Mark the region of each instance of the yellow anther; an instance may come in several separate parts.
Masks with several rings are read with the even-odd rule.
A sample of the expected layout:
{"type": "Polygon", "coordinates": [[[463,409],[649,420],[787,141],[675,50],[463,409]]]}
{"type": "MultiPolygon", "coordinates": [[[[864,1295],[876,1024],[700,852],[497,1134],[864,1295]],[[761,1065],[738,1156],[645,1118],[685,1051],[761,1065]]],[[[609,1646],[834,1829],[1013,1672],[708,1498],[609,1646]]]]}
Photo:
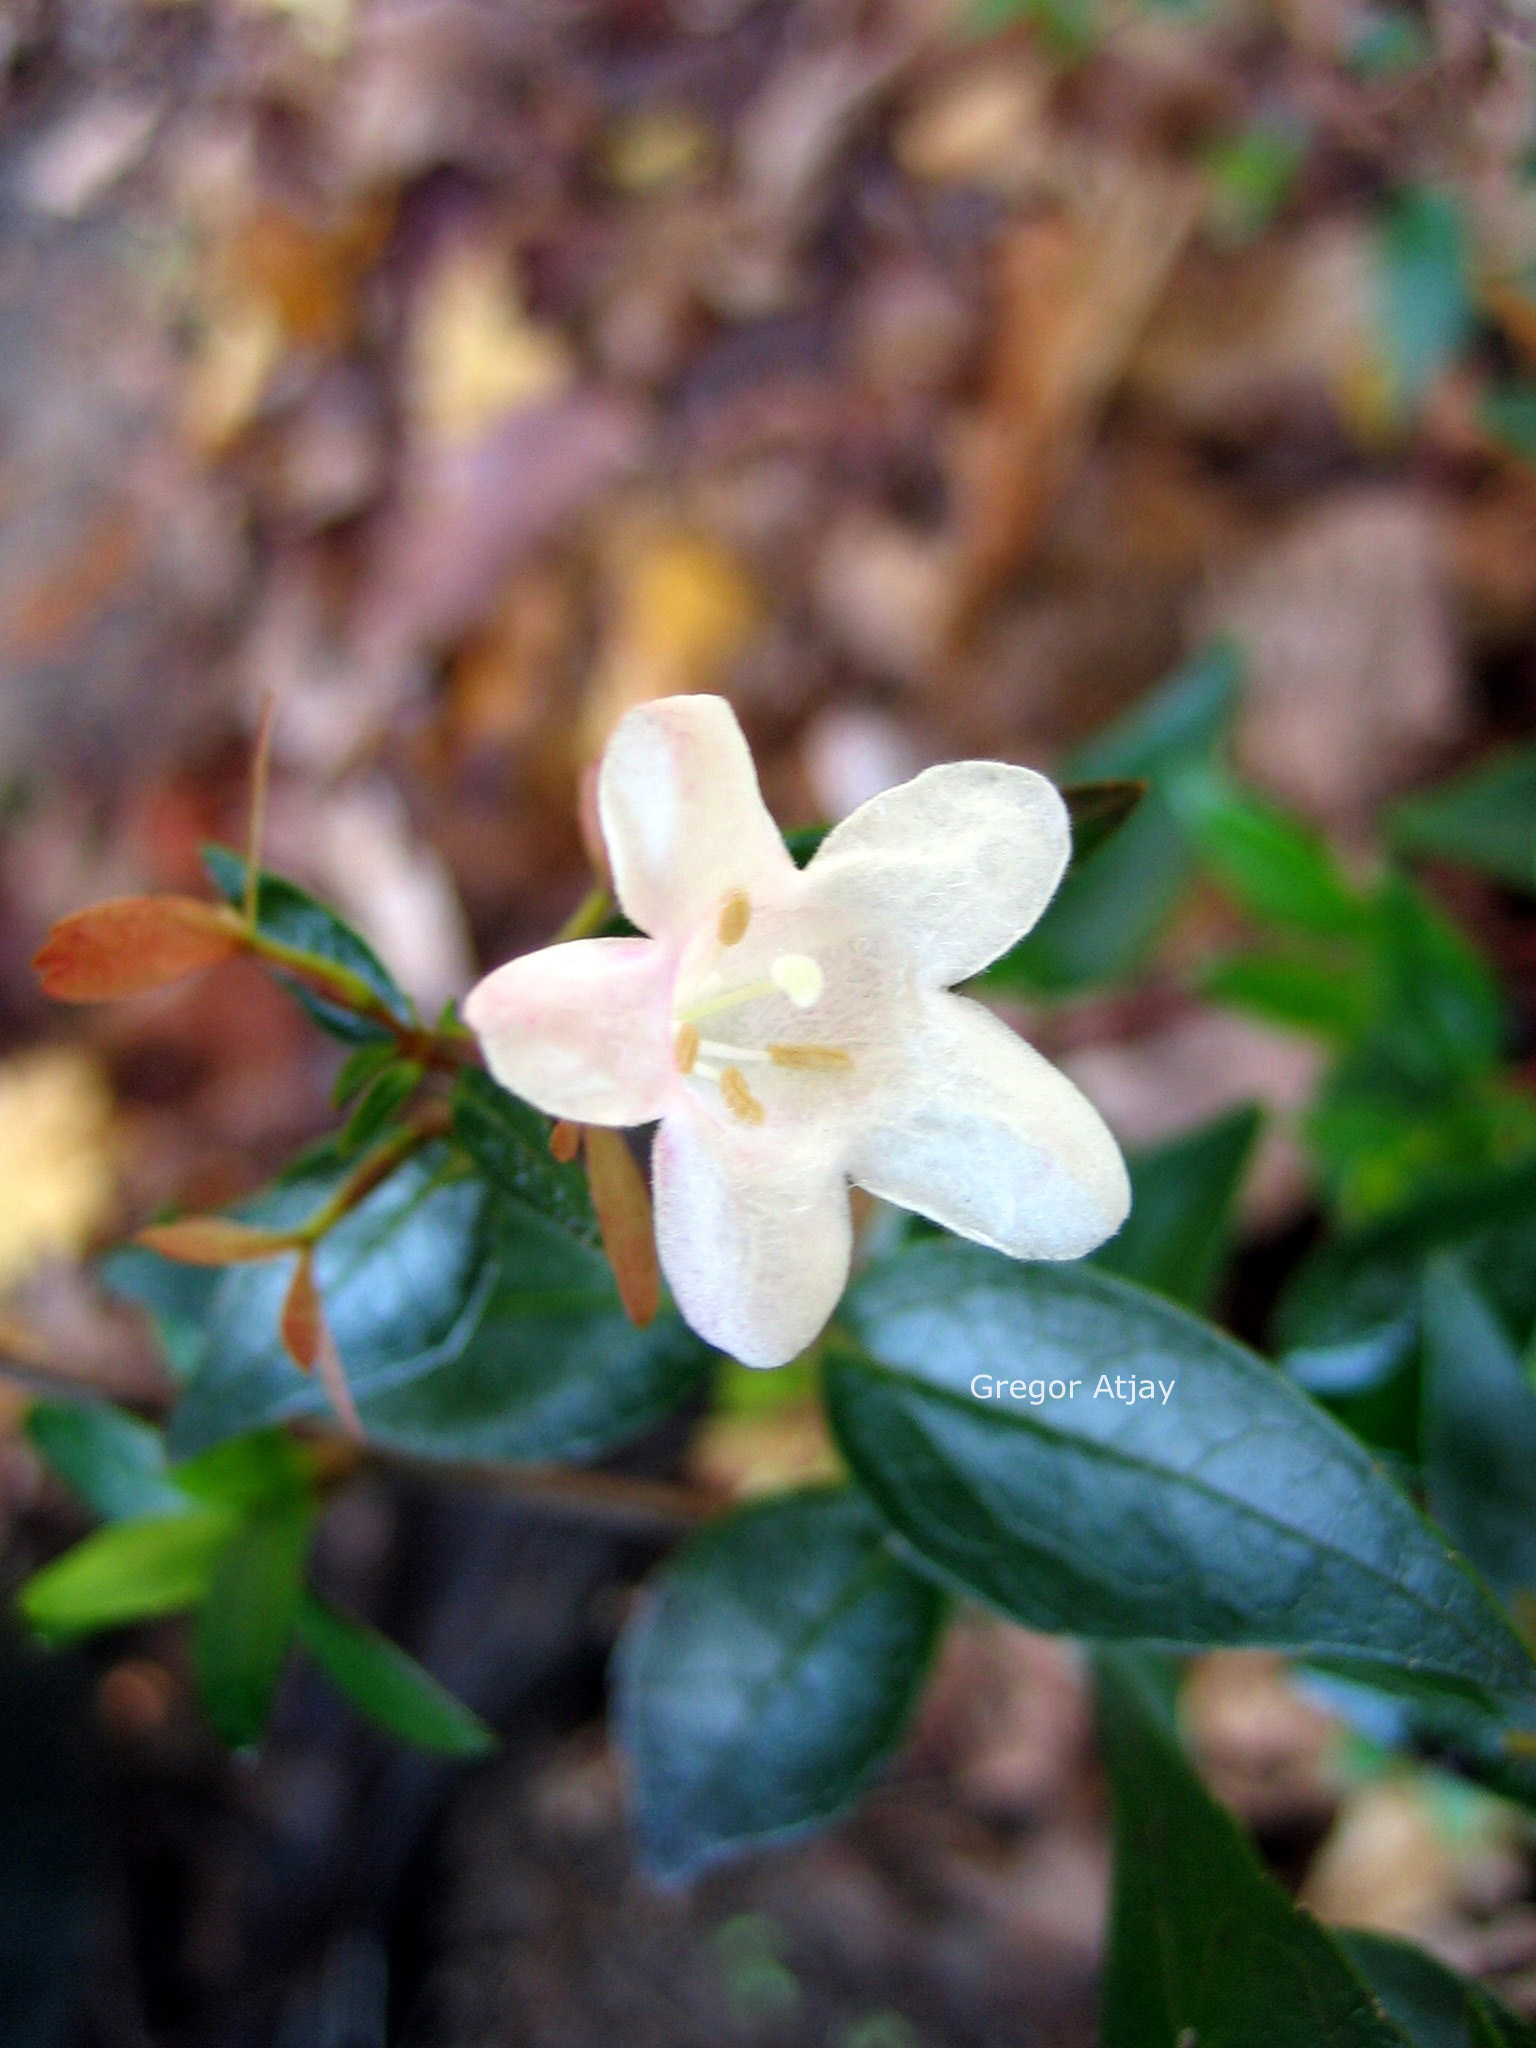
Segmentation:
{"type": "Polygon", "coordinates": [[[739,1069],[733,1066],[725,1068],[720,1075],[719,1084],[721,1095],[731,1113],[743,1123],[754,1126],[762,1124],[765,1119],[765,1111],[762,1105],[752,1093],[739,1069]]]}
{"type": "Polygon", "coordinates": [[[785,1068],[822,1072],[842,1071],[851,1069],[853,1062],[850,1054],[839,1047],[815,1044],[770,1043],[766,1049],[769,1058],[774,1065],[785,1068]]]}
{"type": "Polygon", "coordinates": [[[688,1021],[678,1027],[674,1043],[674,1063],[679,1074],[686,1076],[692,1071],[700,1050],[700,1034],[696,1026],[688,1021]]]}
{"type": "Polygon", "coordinates": [[[745,935],[750,922],[751,910],[749,899],[743,891],[736,889],[729,894],[721,909],[718,926],[718,937],[721,945],[727,947],[736,945],[745,935]]]}

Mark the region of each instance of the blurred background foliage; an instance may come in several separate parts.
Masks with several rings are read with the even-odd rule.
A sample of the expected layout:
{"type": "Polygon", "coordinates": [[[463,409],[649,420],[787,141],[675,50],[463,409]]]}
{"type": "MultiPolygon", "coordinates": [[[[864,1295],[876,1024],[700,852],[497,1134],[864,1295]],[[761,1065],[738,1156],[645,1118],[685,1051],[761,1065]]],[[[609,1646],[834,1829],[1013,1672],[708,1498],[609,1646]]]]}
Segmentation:
{"type": "MultiPolygon", "coordinates": [[[[14,0],[0,23],[0,1506],[4,1583],[64,1650],[0,1637],[0,2011],[18,2048],[312,2048],[740,2040],[860,2048],[1090,2040],[1101,1968],[1129,2048],[1149,1968],[1125,1886],[1110,1908],[1108,1797],[1093,1738],[1095,1684],[1118,1829],[1188,1927],[1223,1896],[1298,1941],[1286,1894],[1359,1933],[1317,1952],[1315,1982],[1346,1997],[1358,1971],[1424,2040],[1521,2040],[1506,2013],[1397,1946],[1406,1937],[1536,2013],[1532,1768],[1474,1710],[1241,1651],[1195,1660],[1179,1711],[1202,1780],[1248,1824],[1278,1892],[1168,1739],[1167,1677],[963,1610],[899,1755],[856,1817],[820,1840],[660,1894],[635,1874],[602,1713],[605,1663],[639,1580],[699,1509],[837,1470],[809,1372],[712,1374],[675,1331],[638,1341],[610,1298],[582,1192],[566,1197],[553,1271],[588,1304],[576,1335],[530,1318],[515,1409],[474,1380],[389,1375],[448,1339],[478,1198],[421,1165],[331,1308],[373,1431],[415,1458],[607,1453],[579,1504],[375,1459],[340,1477],[269,1426],[309,1404],[270,1341],[279,1304],[264,1268],[237,1269],[209,1341],[209,1276],[106,1247],[163,1210],[243,1203],[346,1108],[343,1148],[305,1162],[308,1203],[389,1126],[421,1074],[328,1040],[248,962],[121,1008],[51,1010],[25,965],[52,920],[102,896],[208,889],[200,848],[240,842],[249,741],[264,700],[278,701],[268,861],[350,921],[269,883],[261,911],[430,1018],[485,965],[555,932],[589,887],[590,764],[625,707],[674,690],[723,689],[741,712],[783,824],[831,819],[930,760],[984,753],[1148,791],[982,989],[1100,1103],[1133,1157],[1134,1221],[1096,1261],[1260,1343],[1426,1503],[1530,1631],[1536,1549],[1536,25],[1525,6],[1267,0],[891,0],[14,0]],[[606,1406],[572,1408],[565,1345],[605,1365],[606,1406]],[[200,1397],[160,1436],[169,1385],[196,1372],[200,1397]]],[[[459,1138],[493,1178],[538,1152],[464,1085],[459,1138]]]]}

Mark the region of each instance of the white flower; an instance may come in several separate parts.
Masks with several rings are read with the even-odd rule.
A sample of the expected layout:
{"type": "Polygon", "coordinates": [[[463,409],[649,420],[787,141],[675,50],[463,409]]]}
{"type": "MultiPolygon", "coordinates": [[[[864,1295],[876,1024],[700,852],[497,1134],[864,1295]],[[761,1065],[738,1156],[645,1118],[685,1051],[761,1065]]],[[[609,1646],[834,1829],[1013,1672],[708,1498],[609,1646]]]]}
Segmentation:
{"type": "Polygon", "coordinates": [[[804,872],[797,870],[761,798],[751,757],[731,708],[717,696],[662,699],[631,712],[617,727],[600,765],[599,810],[619,902],[645,936],[562,943],[505,964],[471,991],[464,1010],[496,1079],[548,1114],[582,1123],[627,1126],[661,1120],[652,1159],[659,1258],[684,1317],[709,1342],[752,1366],[780,1365],[812,1342],[833,1312],[848,1276],[851,1246],[849,1182],[1016,1258],[1076,1259],[1117,1230],[1130,1206],[1125,1163],[1099,1115],[1071,1083],[984,1007],[945,991],[979,972],[1036,923],[1069,859],[1070,823],[1058,790],[1032,770],[984,761],[937,766],[869,801],[830,833],[804,872]]]}

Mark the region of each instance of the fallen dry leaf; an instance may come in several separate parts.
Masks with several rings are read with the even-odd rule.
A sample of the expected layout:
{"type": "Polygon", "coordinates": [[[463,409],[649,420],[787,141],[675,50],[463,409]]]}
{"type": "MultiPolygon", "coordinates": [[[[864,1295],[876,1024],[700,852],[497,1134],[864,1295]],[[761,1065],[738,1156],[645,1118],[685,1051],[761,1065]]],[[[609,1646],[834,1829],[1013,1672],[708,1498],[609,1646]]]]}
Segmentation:
{"type": "Polygon", "coordinates": [[[573,380],[574,364],[566,343],[556,331],[532,323],[521,304],[502,253],[470,242],[451,248],[428,277],[414,313],[405,401],[414,426],[432,440],[472,443],[506,414],[563,392],[573,380]]]}

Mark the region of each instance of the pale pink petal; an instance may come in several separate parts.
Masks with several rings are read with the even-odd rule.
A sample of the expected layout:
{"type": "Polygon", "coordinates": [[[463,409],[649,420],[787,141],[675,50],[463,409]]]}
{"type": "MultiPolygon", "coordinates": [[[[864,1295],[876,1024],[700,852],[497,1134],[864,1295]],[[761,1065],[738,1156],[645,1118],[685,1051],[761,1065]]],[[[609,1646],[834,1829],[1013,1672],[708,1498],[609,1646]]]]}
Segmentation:
{"type": "Polygon", "coordinates": [[[781,891],[794,880],[795,869],[778,830],[763,803],[750,753],[730,705],[718,696],[696,695],[665,698],[632,710],[618,725],[603,756],[598,785],[599,812],[618,899],[633,923],[653,935],[682,940],[738,889],[749,897],[781,891]]]}
{"type": "Polygon", "coordinates": [[[831,832],[807,870],[808,900],[840,912],[852,927],[907,956],[921,984],[944,989],[982,970],[1033,926],[1058,886],[1071,852],[1070,821],[1061,794],[1045,777],[1025,768],[985,760],[939,765],[867,802],[831,832]]]}
{"type": "Polygon", "coordinates": [[[820,1334],[844,1290],[851,1256],[851,1219],[847,1184],[830,1147],[815,1140],[786,1145],[760,1127],[735,1130],[685,1096],[666,1115],[653,1149],[653,1185],[658,1249],[664,1272],[684,1317],[707,1341],[749,1366],[773,1367],[792,1359],[820,1334]]]}
{"type": "Polygon", "coordinates": [[[563,943],[514,959],[482,980],[464,1000],[463,1017],[481,1043],[491,1074],[504,1086],[549,1115],[584,1123],[629,1126],[657,1118],[674,1076],[670,1008],[673,957],[651,940],[606,938],[563,943]]]}
{"type": "Polygon", "coordinates": [[[1092,1250],[1120,1228],[1129,1210],[1130,1186],[1119,1147],[1097,1112],[1070,1081],[984,1008],[962,997],[928,995],[905,1047],[909,1069],[904,1084],[854,1140],[847,1167],[853,1182],[962,1236],[1024,1259],[1074,1259],[1092,1250]]]}

